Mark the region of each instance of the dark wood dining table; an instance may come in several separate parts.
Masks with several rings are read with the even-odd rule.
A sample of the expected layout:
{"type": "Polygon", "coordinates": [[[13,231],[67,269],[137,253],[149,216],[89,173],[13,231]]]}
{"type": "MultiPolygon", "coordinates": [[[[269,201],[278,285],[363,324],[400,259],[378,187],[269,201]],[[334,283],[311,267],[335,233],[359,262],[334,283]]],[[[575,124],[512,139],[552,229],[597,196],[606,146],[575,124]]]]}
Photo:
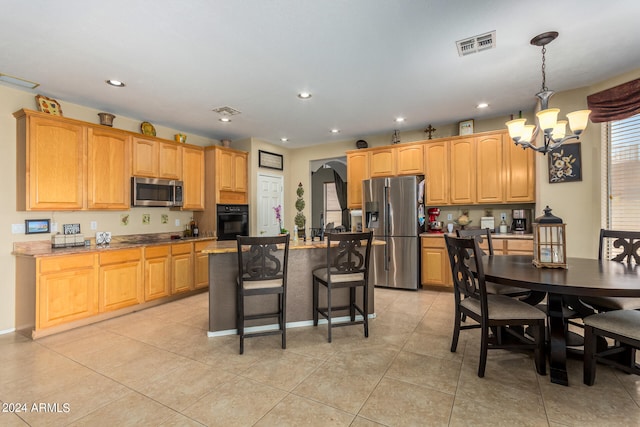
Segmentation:
{"type": "Polygon", "coordinates": [[[568,258],[567,269],[551,268],[538,268],[533,265],[531,256],[523,255],[496,255],[483,257],[483,267],[486,280],[495,283],[527,288],[547,295],[549,323],[549,340],[550,348],[549,357],[551,382],[568,386],[568,377],[566,368],[567,348],[565,321],[563,314],[563,298],[567,296],[572,297],[597,296],[640,297],[640,269],[633,265],[611,261],[600,261],[596,259],[568,258]]]}

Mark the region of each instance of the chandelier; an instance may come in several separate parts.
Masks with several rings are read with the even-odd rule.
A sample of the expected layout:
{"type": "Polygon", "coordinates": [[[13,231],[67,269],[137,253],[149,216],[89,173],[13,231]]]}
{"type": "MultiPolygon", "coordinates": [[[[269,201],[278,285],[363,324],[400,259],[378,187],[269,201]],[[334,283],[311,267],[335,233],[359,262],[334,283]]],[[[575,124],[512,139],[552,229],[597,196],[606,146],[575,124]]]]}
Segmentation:
{"type": "Polygon", "coordinates": [[[504,124],[508,127],[510,136],[517,145],[545,154],[555,149],[567,141],[573,139],[577,139],[587,126],[590,110],[582,110],[571,112],[566,115],[571,132],[571,134],[566,133],[567,120],[558,120],[559,108],[548,108],[548,102],[554,92],[546,87],[545,59],[546,45],[557,38],[559,32],[546,32],[533,38],[530,43],[533,45],[542,47],[542,90],[535,96],[540,100],[541,110],[536,115],[538,122],[538,126],[532,125],[526,125],[526,119],[521,118],[509,121],[504,124]],[[536,137],[539,129],[543,130],[544,145],[537,146],[531,143],[536,137]]]}

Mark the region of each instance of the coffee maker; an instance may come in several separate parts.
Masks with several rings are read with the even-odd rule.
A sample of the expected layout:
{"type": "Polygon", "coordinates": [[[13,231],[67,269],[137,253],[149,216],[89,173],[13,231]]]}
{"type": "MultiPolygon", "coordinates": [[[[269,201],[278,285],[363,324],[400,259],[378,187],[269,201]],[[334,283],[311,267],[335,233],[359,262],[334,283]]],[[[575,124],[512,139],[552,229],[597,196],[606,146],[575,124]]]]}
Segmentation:
{"type": "Polygon", "coordinates": [[[526,209],[513,209],[512,212],[512,223],[511,227],[512,233],[517,234],[523,234],[531,232],[532,223],[531,222],[531,211],[526,209]]]}

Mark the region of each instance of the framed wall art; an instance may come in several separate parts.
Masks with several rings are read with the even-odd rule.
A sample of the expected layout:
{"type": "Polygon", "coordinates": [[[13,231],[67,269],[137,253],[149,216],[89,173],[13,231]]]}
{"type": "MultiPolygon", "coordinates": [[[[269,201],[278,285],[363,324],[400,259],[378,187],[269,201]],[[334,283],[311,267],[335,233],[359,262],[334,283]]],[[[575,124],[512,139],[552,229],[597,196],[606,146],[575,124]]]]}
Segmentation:
{"type": "Polygon", "coordinates": [[[473,134],[474,132],[474,119],[469,119],[471,120],[467,120],[459,122],[459,135],[466,135],[473,134]]]}
{"type": "Polygon", "coordinates": [[[548,159],[549,177],[549,183],[557,183],[578,181],[582,181],[581,170],[581,142],[564,144],[547,154],[548,159]]]}
{"type": "Polygon", "coordinates": [[[259,150],[259,167],[279,170],[283,170],[283,156],[278,154],[268,152],[259,150]]]}
{"type": "Polygon", "coordinates": [[[50,219],[33,219],[31,220],[25,220],[25,234],[29,234],[50,233],[50,219]]]}

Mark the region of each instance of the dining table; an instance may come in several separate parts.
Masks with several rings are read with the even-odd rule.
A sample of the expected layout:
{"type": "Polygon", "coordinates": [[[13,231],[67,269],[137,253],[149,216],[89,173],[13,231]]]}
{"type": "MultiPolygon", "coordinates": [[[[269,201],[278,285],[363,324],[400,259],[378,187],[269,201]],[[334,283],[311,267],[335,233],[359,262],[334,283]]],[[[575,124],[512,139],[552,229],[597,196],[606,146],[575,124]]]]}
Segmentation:
{"type": "Polygon", "coordinates": [[[563,300],[567,297],[604,296],[619,297],[640,297],[640,269],[637,265],[605,260],[582,258],[567,258],[567,268],[538,268],[532,264],[532,255],[494,255],[482,257],[482,265],[486,281],[529,289],[547,297],[547,309],[549,325],[549,358],[551,383],[569,385],[566,366],[567,354],[567,335],[566,320],[563,314],[563,300]]]}

